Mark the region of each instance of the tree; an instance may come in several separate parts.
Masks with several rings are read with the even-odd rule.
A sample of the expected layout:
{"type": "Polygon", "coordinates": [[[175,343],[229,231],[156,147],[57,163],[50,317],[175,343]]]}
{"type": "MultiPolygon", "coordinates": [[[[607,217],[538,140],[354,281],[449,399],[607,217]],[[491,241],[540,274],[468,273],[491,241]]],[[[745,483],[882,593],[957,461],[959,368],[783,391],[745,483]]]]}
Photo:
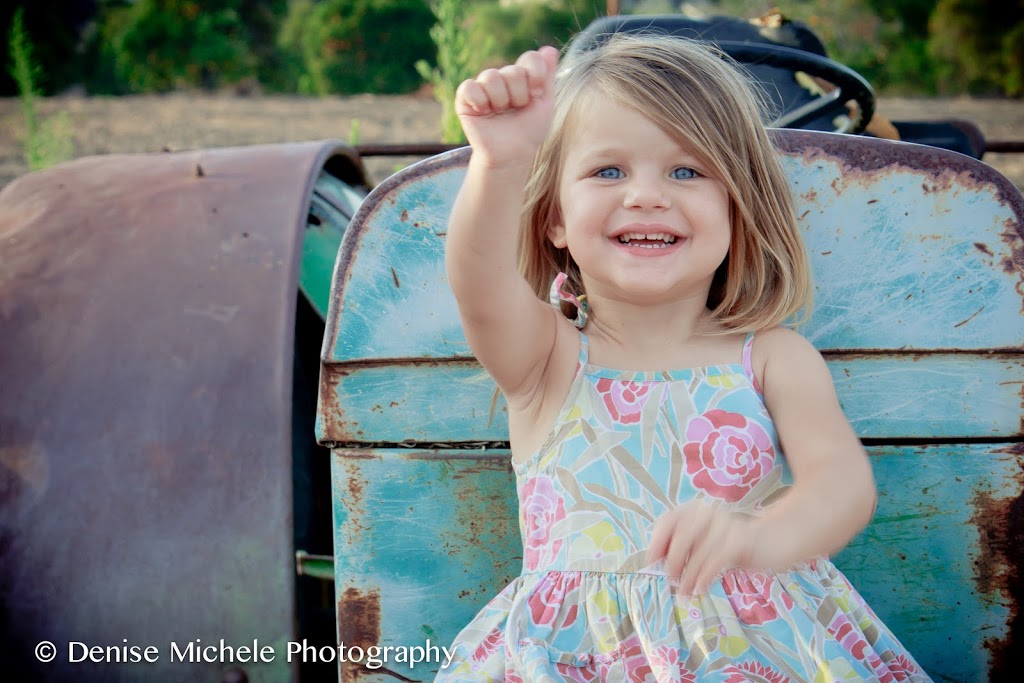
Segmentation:
{"type": "Polygon", "coordinates": [[[1024,93],[1024,50],[1021,39],[1024,35],[1024,0],[939,0],[930,18],[928,47],[940,76],[939,81],[947,92],[966,91],[977,94],[1006,94],[1019,96],[1024,93]]]}
{"type": "Polygon", "coordinates": [[[434,23],[434,16],[424,0],[324,0],[314,3],[304,0],[293,4],[282,38],[282,46],[300,61],[305,72],[303,76],[304,90],[313,94],[397,93],[413,91],[422,83],[414,65],[422,58],[434,63],[434,46],[429,35],[429,27],[434,23]]]}

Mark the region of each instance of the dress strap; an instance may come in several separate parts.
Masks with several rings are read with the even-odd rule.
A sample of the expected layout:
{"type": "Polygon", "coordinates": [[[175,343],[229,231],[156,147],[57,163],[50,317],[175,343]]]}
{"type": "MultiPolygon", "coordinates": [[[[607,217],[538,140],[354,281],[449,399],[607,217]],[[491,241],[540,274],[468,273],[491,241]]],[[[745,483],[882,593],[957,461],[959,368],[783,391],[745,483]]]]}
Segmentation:
{"type": "Polygon", "coordinates": [[[754,337],[755,332],[748,332],[744,341],[741,362],[745,373],[750,380],[755,390],[760,394],[762,392],[753,369],[751,360],[754,337]]]}
{"type": "Polygon", "coordinates": [[[580,332],[581,344],[580,342],[579,361],[580,368],[588,364],[589,350],[589,344],[587,336],[582,332],[580,332]]]}

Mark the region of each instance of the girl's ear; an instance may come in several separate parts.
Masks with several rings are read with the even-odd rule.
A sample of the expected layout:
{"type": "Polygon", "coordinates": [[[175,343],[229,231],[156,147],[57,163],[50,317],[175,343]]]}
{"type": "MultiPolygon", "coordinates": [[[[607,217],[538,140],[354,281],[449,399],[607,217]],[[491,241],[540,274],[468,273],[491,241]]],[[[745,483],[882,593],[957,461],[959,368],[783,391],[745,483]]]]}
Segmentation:
{"type": "Polygon", "coordinates": [[[564,226],[560,224],[555,224],[548,228],[547,233],[547,237],[556,248],[563,249],[567,248],[567,241],[565,236],[566,232],[564,226]]]}

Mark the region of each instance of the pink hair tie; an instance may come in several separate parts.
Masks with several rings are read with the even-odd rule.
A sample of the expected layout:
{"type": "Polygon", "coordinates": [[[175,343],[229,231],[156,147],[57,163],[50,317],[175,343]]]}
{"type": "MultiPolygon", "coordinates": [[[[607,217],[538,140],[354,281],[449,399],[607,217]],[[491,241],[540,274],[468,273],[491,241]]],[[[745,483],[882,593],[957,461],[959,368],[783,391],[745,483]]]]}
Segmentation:
{"type": "Polygon", "coordinates": [[[568,278],[565,272],[559,272],[552,283],[549,296],[549,300],[552,306],[560,309],[561,302],[564,301],[571,303],[577,310],[577,314],[572,323],[579,329],[583,329],[587,323],[589,318],[589,308],[586,295],[585,294],[578,297],[566,291],[564,286],[568,278]]]}

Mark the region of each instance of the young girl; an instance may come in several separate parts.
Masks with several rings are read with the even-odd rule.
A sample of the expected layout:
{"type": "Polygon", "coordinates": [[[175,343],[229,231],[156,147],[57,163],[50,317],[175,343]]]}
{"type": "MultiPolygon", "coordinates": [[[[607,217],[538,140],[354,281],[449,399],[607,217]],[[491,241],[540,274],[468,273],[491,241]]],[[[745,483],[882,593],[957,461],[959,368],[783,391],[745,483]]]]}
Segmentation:
{"type": "Polygon", "coordinates": [[[469,345],[506,397],[524,547],[524,572],[484,608],[456,639],[454,661],[439,673],[438,681],[740,681],[930,680],[826,557],[846,544],[870,519],[876,499],[870,462],[839,407],[824,360],[804,338],[778,325],[806,307],[810,296],[809,272],[786,184],[750,86],[734,67],[698,44],[670,37],[618,37],[564,65],[556,79],[557,51],[549,47],[523,54],[514,65],[487,71],[459,86],[455,104],[474,152],[447,231],[447,268],[469,345]]]}

